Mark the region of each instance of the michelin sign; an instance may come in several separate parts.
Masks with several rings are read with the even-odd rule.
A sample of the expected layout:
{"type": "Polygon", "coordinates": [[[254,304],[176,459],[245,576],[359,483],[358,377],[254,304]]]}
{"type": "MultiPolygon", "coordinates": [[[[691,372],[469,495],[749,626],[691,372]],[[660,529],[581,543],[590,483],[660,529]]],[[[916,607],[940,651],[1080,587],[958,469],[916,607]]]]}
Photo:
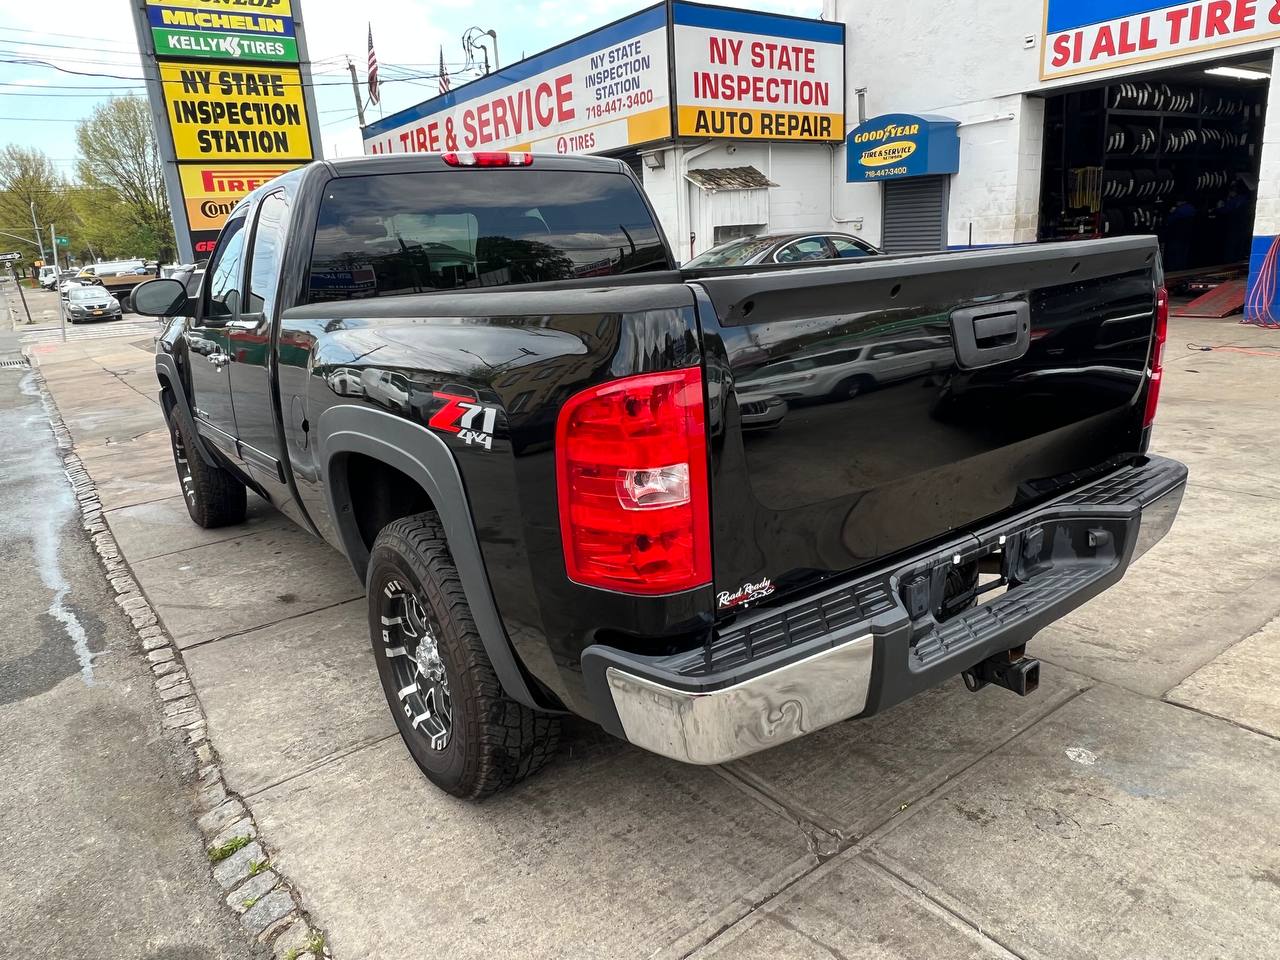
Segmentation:
{"type": "Polygon", "coordinates": [[[654,6],[369,125],[364,131],[366,154],[497,149],[563,153],[591,153],[632,147],[677,136],[798,141],[840,141],[843,137],[844,91],[844,25],[683,2],[654,6]]]}

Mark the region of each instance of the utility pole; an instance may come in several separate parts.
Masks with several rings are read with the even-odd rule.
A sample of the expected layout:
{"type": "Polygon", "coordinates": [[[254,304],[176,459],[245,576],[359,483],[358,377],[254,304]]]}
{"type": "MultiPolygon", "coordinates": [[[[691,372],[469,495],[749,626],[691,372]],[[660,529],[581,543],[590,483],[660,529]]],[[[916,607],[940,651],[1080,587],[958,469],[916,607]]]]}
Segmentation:
{"type": "Polygon", "coordinates": [[[356,70],[353,62],[348,57],[348,66],[352,82],[353,91],[356,105],[359,124],[362,129],[366,126],[363,103],[361,98],[358,80],[356,70]]]}
{"type": "Polygon", "coordinates": [[[35,205],[34,200],[30,202],[30,209],[32,222],[41,256],[42,261],[46,259],[41,232],[38,226],[35,210],[35,205]]]}

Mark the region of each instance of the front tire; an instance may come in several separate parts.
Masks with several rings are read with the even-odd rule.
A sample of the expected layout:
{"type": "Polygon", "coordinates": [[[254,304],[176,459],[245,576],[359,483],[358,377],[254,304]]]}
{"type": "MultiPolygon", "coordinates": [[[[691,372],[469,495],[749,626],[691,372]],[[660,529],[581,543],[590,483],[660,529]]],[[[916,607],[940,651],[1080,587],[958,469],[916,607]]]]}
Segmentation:
{"type": "Polygon", "coordinates": [[[172,409],[167,416],[175,465],[189,515],[194,523],[203,528],[216,528],[244,522],[247,510],[246,486],[227,470],[207,464],[181,426],[180,419],[172,409]]]}
{"type": "Polygon", "coordinates": [[[559,737],[559,718],[524,706],[504,693],[473,620],[437,513],[428,512],[394,521],[379,533],[370,555],[367,580],[369,629],[383,690],[406,747],[425,776],[444,791],[463,799],[482,799],[511,786],[544,767],[555,754],[559,737]]]}

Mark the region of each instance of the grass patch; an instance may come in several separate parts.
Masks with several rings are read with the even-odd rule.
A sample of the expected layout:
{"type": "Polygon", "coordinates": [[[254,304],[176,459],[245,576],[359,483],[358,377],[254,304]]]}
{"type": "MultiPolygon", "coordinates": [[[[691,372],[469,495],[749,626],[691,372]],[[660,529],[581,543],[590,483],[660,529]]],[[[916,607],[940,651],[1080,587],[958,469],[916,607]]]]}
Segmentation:
{"type": "Polygon", "coordinates": [[[264,860],[256,860],[251,862],[249,868],[248,876],[253,877],[257,875],[267,868],[268,864],[268,860],[262,859],[264,860]]]}
{"type": "Polygon", "coordinates": [[[250,897],[242,900],[242,904],[246,909],[251,908],[259,901],[260,897],[250,897]]]}
{"type": "Polygon", "coordinates": [[[219,863],[246,846],[251,842],[251,838],[244,836],[238,836],[208,850],[208,856],[211,863],[219,863]]]}
{"type": "Polygon", "coordinates": [[[299,947],[291,947],[284,955],[284,960],[294,960],[303,955],[309,953],[316,957],[322,957],[325,944],[324,936],[320,933],[314,933],[299,947]]]}

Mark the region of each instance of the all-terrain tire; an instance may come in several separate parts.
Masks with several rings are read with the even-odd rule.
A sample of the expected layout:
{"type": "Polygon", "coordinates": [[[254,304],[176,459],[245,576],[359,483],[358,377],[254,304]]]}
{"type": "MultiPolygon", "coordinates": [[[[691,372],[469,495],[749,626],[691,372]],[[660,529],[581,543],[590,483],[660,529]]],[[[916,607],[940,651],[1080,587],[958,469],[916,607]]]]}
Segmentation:
{"type": "Polygon", "coordinates": [[[244,521],[247,509],[246,489],[244,483],[225,469],[207,464],[181,424],[180,418],[170,408],[166,413],[170,433],[175,465],[189,515],[196,524],[203,528],[214,528],[237,524],[244,521]]]}
{"type": "Polygon", "coordinates": [[[559,717],[532,709],[505,695],[474,622],[437,513],[431,511],[394,521],[380,531],[372,548],[367,576],[370,635],[384,692],[404,742],[423,773],[442,790],[463,799],[481,799],[505,789],[542,769],[554,756],[560,737],[559,717]],[[401,695],[404,665],[386,651],[401,649],[405,640],[384,623],[389,595],[406,588],[414,592],[431,628],[443,666],[451,705],[451,728],[447,744],[438,750],[414,721],[401,695]]]}

